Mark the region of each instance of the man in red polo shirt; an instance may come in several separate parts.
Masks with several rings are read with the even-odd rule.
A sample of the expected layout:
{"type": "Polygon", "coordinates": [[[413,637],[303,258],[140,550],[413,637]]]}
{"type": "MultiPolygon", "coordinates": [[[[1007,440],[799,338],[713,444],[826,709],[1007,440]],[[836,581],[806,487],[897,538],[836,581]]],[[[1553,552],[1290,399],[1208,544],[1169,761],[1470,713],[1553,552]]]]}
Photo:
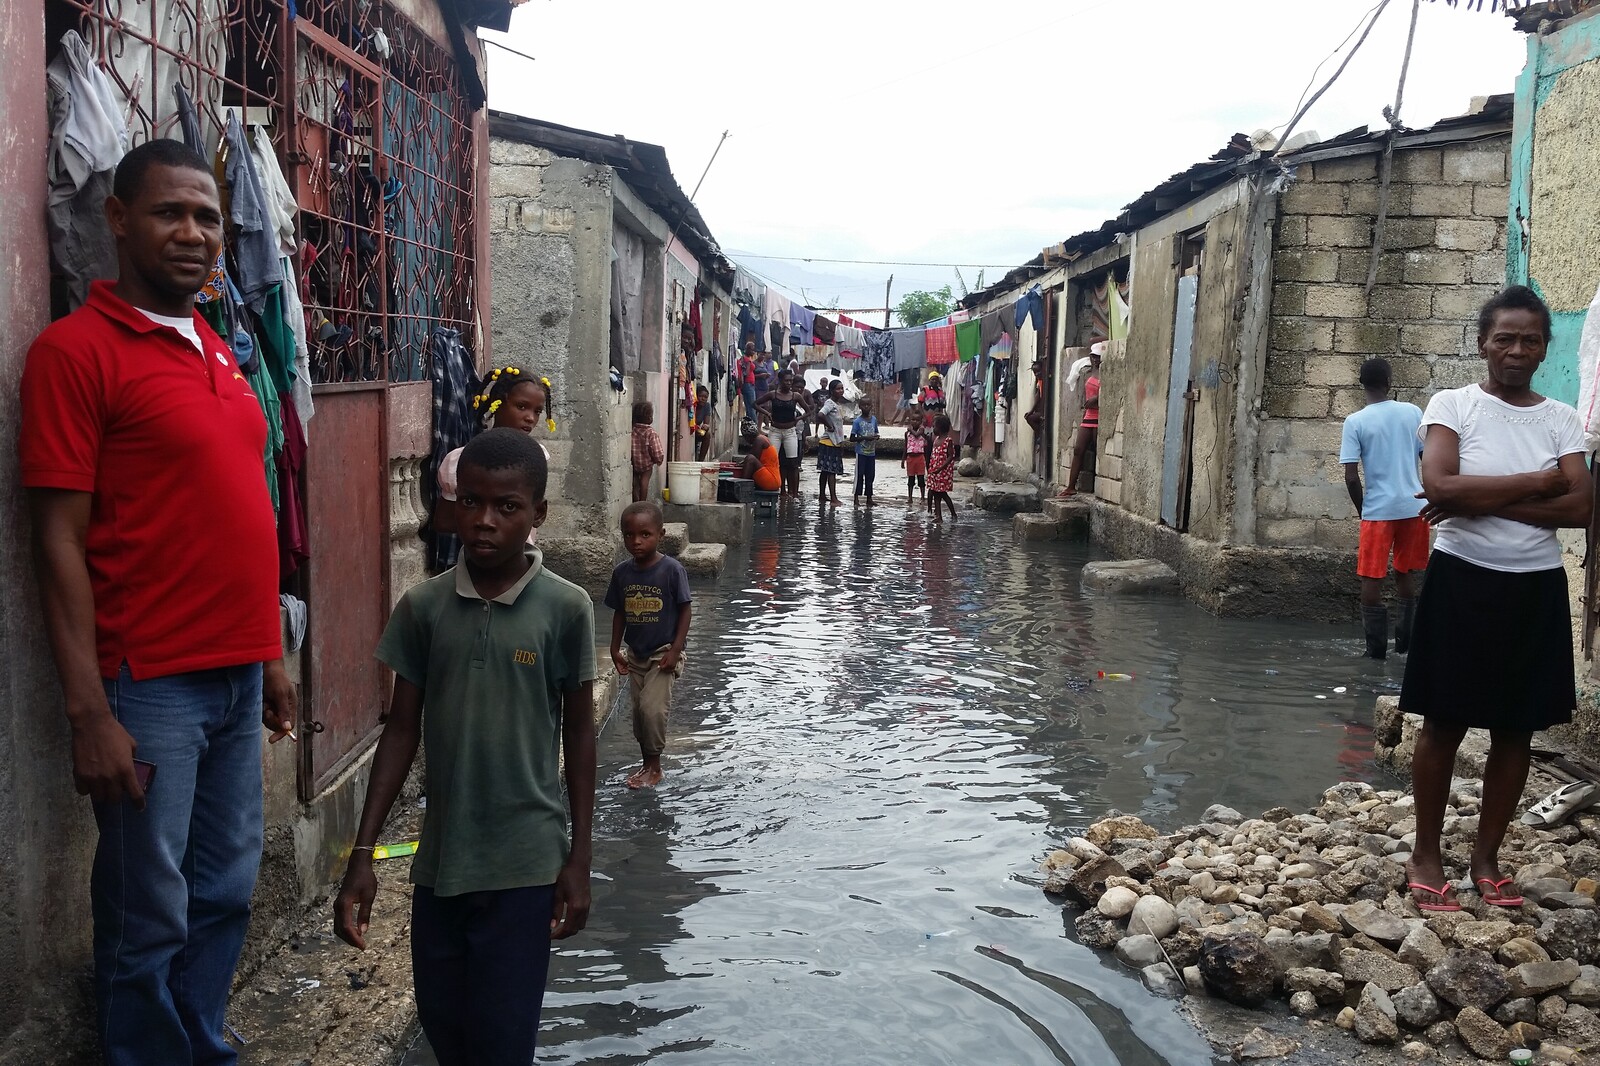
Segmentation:
{"type": "Polygon", "coordinates": [[[224,1008],[245,933],[262,844],[261,726],[291,736],[297,699],[281,663],[275,526],[263,465],[267,431],[262,411],[227,347],[194,310],[194,299],[218,259],[223,221],[217,188],[204,159],[175,140],[156,140],[133,148],[118,167],[105,213],[119,252],[119,280],[95,282],[85,306],[44,330],[29,352],[22,382],[21,466],[32,509],[42,606],[72,733],[73,773],[78,792],[91,796],[100,833],[91,882],[99,1032],[107,1066],[233,1063],[237,1054],[222,1040],[224,1008]]]}

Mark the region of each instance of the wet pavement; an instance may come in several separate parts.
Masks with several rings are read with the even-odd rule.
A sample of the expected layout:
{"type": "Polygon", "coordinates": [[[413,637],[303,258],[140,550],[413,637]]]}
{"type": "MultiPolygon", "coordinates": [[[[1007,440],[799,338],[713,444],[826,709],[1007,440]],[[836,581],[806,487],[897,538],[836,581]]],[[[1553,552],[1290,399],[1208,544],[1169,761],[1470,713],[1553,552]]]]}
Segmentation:
{"type": "MultiPolygon", "coordinates": [[[[614,718],[601,739],[593,914],[587,932],[556,951],[544,1004],[541,1064],[950,1063],[1197,1064],[1213,1054],[1172,1002],[1148,995],[1133,974],[1073,942],[1070,917],[1038,890],[1037,859],[1065,837],[1114,808],[1173,829],[1219,801],[1249,814],[1280,804],[1303,810],[1337,779],[1376,779],[1368,724],[1375,695],[1397,691],[1401,664],[1361,660],[1358,627],[1218,619],[1174,596],[1107,597],[1079,591],[1086,545],[1012,542],[1009,522],[973,511],[940,530],[898,504],[820,512],[808,485],[807,499],[757,523],[752,545],[732,548],[721,580],[697,583],[690,661],[676,694],[663,788],[634,794],[622,782],[639,757],[627,721],[614,718]],[[1129,681],[1096,681],[1097,671],[1133,674],[1129,681]]],[[[433,1063],[424,1046],[404,1060],[413,1066],[433,1063]]]]}

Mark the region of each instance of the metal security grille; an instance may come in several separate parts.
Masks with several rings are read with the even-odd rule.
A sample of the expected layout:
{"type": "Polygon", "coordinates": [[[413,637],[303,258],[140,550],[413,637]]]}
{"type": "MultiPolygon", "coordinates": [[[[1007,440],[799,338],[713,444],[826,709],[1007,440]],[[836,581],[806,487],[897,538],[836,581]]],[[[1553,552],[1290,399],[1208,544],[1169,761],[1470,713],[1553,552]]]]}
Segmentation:
{"type": "Polygon", "coordinates": [[[470,343],[474,337],[476,268],[473,225],[476,149],[453,55],[394,8],[377,0],[302,0],[293,19],[279,0],[47,0],[48,33],[52,43],[70,28],[78,31],[127,100],[131,141],[180,135],[174,85],[181,85],[195,101],[207,153],[215,153],[230,109],[247,126],[266,126],[301,208],[299,282],[308,320],[312,378],[319,386],[426,380],[429,337],[438,326],[454,328],[470,343]]]}

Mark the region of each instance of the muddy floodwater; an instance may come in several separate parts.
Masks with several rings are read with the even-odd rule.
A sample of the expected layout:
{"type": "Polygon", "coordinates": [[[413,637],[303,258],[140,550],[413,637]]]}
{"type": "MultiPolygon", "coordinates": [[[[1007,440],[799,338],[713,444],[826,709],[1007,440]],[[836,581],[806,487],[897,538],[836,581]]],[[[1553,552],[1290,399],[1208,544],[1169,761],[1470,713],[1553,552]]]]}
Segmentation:
{"type": "MultiPolygon", "coordinates": [[[[1150,996],[1132,973],[1074,943],[1070,916],[1038,890],[1037,860],[1065,837],[1114,808],[1170,830],[1219,801],[1250,815],[1279,804],[1303,810],[1337,779],[1375,779],[1368,724],[1375,696],[1398,691],[1401,663],[1361,660],[1359,627],[1215,618],[1174,596],[1111,597],[1080,592],[1080,567],[1094,557],[1087,545],[1013,542],[1009,522],[973,511],[940,530],[898,505],[818,512],[809,486],[804,504],[757,521],[752,544],[733,548],[721,579],[698,583],[688,668],[676,694],[662,789],[632,794],[622,782],[639,757],[627,721],[614,717],[601,738],[593,913],[587,932],[557,949],[545,1003],[539,1063],[824,1064],[1201,1064],[1212,1054],[1171,1002],[1150,996]],[[1098,671],[1133,675],[1131,680],[1097,680],[1098,671]]],[[[416,1066],[434,1062],[423,1044],[405,1061],[416,1066]]]]}

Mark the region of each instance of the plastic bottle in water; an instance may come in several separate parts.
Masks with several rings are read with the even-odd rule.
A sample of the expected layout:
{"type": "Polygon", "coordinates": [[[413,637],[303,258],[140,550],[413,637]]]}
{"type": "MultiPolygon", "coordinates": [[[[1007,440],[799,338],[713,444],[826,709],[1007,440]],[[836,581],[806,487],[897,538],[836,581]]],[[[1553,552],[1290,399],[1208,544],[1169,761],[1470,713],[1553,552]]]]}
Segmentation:
{"type": "Polygon", "coordinates": [[[1134,675],[1127,673],[1099,671],[1097,675],[1099,680],[1108,681],[1130,681],[1134,679],[1134,675]]]}

